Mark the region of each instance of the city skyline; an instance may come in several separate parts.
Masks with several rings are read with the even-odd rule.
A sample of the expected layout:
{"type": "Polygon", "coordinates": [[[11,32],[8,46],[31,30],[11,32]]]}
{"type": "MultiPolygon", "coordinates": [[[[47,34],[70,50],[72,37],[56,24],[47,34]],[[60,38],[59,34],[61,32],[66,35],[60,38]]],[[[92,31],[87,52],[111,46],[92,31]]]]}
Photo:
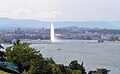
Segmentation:
{"type": "Polygon", "coordinates": [[[0,0],[0,17],[4,17],[18,19],[33,19],[37,20],[52,21],[106,21],[119,20],[120,18],[120,14],[119,16],[120,10],[120,4],[119,6],[120,1],[118,0],[0,0]]]}

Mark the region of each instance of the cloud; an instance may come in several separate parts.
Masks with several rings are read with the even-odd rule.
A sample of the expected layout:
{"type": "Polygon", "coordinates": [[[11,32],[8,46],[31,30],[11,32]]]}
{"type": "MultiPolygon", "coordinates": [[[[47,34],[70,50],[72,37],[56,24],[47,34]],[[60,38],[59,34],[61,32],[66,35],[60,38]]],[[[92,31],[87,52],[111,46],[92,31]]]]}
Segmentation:
{"type": "Polygon", "coordinates": [[[26,9],[21,8],[13,11],[12,12],[11,16],[17,18],[29,18],[31,15],[31,11],[26,9]]]}
{"type": "Polygon", "coordinates": [[[13,14],[21,15],[25,15],[30,13],[30,10],[26,10],[26,9],[21,8],[19,9],[18,9],[14,11],[13,10],[13,14]]]}
{"type": "Polygon", "coordinates": [[[57,11],[50,11],[48,12],[43,12],[40,14],[39,15],[40,18],[47,18],[45,19],[53,18],[61,14],[61,12],[57,11]]]}
{"type": "Polygon", "coordinates": [[[6,14],[4,14],[8,17],[10,17],[18,19],[31,19],[44,20],[52,20],[52,19],[57,17],[62,13],[58,11],[54,11],[42,12],[37,12],[37,13],[33,11],[27,9],[19,8],[19,9],[12,11],[10,15],[10,13],[6,14]]]}
{"type": "Polygon", "coordinates": [[[84,21],[89,20],[87,21],[102,20],[119,20],[120,18],[120,0],[0,0],[0,17],[18,18],[28,18],[42,20],[42,19],[44,20],[48,19],[46,20],[52,19],[57,20],[61,20],[66,21],[64,20],[73,21],[79,21],[83,20],[84,21]],[[100,18],[95,18],[98,17],[100,18]],[[62,14],[61,12],[62,10],[62,14]]]}

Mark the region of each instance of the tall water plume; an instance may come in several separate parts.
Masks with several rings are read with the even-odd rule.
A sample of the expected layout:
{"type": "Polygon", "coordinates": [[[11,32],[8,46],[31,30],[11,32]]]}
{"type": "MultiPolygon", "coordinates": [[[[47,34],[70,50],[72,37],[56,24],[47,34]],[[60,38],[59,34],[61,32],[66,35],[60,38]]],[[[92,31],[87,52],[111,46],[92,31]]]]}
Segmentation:
{"type": "Polygon", "coordinates": [[[54,27],[53,23],[51,23],[51,42],[55,42],[55,38],[54,27]]]}

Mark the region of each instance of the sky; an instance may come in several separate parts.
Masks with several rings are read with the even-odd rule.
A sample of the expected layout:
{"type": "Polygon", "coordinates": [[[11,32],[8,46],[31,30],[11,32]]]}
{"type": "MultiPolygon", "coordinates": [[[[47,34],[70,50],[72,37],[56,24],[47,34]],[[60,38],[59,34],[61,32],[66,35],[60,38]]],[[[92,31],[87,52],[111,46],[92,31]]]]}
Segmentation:
{"type": "Polygon", "coordinates": [[[32,19],[48,21],[107,21],[120,20],[120,0],[0,0],[0,17],[5,17],[17,19],[32,19]]]}

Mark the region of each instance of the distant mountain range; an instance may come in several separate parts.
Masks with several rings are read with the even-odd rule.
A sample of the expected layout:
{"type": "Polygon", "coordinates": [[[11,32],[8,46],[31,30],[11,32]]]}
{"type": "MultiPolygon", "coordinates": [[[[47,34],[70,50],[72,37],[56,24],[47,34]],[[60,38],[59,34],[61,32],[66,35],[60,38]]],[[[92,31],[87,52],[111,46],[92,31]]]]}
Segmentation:
{"type": "MultiPolygon", "coordinates": [[[[20,27],[21,28],[42,28],[42,27],[46,28],[50,28],[50,23],[52,22],[47,22],[35,20],[30,20],[32,19],[28,20],[30,19],[24,20],[16,19],[6,18],[2,18],[1,16],[0,21],[0,29],[5,29],[3,30],[7,29],[11,29],[20,27]]],[[[75,26],[83,27],[94,28],[100,28],[115,29],[120,29],[120,21],[90,21],[82,22],[66,21],[64,22],[53,22],[56,28],[62,27],[75,26]]]]}

